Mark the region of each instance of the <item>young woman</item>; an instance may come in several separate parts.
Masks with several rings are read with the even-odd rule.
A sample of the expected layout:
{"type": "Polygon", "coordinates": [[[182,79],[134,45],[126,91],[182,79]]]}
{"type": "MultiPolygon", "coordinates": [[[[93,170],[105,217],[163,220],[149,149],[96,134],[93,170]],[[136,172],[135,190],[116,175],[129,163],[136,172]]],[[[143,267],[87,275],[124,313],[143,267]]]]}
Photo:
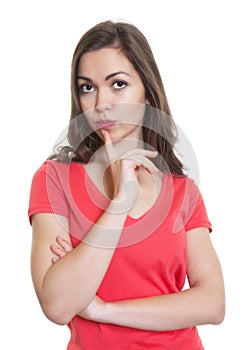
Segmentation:
{"type": "Polygon", "coordinates": [[[31,188],[29,215],[33,230],[33,238],[31,263],[33,282],[42,309],[48,318],[58,324],[67,324],[72,334],[67,349],[168,349],[193,350],[204,349],[195,326],[205,324],[219,324],[224,318],[224,287],[220,264],[210,239],[211,227],[201,195],[193,180],[186,176],[181,162],[175,152],[176,132],[158,69],[147,41],[137,28],[130,24],[107,21],[97,25],[84,34],[77,46],[73,57],[71,81],[72,107],[67,146],[62,147],[39,168],[34,176],[31,188]],[[189,283],[189,289],[183,289],[186,277],[189,283]]]}

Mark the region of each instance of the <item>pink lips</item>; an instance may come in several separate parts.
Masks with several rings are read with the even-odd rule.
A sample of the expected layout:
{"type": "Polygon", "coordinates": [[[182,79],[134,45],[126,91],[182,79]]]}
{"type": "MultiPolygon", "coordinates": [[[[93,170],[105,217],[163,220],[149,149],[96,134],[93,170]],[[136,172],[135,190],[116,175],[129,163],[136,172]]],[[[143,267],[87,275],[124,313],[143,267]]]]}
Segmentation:
{"type": "Polygon", "coordinates": [[[99,128],[103,129],[107,129],[105,130],[109,129],[116,124],[116,122],[111,120],[100,120],[102,121],[98,121],[97,123],[99,127],[99,128]]]}

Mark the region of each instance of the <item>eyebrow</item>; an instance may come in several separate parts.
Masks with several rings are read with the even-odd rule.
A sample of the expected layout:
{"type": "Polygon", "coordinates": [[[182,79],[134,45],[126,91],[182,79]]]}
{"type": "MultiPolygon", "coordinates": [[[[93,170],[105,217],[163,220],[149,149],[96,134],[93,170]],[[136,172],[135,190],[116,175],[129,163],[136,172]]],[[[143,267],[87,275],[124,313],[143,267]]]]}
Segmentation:
{"type": "MultiPolygon", "coordinates": [[[[106,81],[117,75],[122,74],[124,74],[130,76],[130,74],[124,71],[117,71],[119,72],[112,73],[106,76],[105,81],[106,81]]],[[[89,82],[93,82],[93,80],[85,76],[80,76],[80,74],[77,78],[78,80],[81,79],[85,80],[89,82]]]]}

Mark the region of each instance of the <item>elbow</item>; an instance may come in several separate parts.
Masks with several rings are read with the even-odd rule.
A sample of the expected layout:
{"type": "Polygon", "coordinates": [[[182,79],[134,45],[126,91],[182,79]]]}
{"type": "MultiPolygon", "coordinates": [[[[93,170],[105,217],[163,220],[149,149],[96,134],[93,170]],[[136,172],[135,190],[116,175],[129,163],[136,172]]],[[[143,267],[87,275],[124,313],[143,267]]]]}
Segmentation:
{"type": "Polygon", "coordinates": [[[201,310],[200,314],[198,313],[199,318],[195,325],[204,325],[208,324],[217,325],[221,324],[224,320],[225,316],[225,297],[224,293],[220,293],[214,292],[211,289],[210,293],[209,291],[202,293],[202,290],[199,296],[199,300],[198,298],[199,304],[199,309],[197,310],[201,310]]]}
{"type": "Polygon", "coordinates": [[[84,305],[80,305],[80,309],[78,308],[79,306],[72,303],[70,298],[67,302],[65,299],[65,297],[61,296],[52,296],[51,298],[51,295],[47,296],[43,295],[42,298],[38,298],[41,308],[45,316],[52,322],[58,325],[67,325],[72,319],[74,317],[89,304],[84,305]]]}
{"type": "Polygon", "coordinates": [[[47,312],[43,310],[44,313],[47,318],[52,322],[58,325],[67,325],[70,321],[69,319],[60,314],[58,314],[54,312],[47,312]]]}
{"type": "Polygon", "coordinates": [[[217,325],[221,324],[224,320],[225,316],[225,305],[223,302],[223,305],[221,305],[214,310],[213,315],[212,323],[213,325],[217,325]]]}
{"type": "Polygon", "coordinates": [[[212,303],[212,307],[211,318],[210,323],[214,325],[218,325],[222,323],[224,321],[225,315],[225,299],[226,298],[222,297],[220,298],[219,299],[212,303]]]}
{"type": "Polygon", "coordinates": [[[45,303],[42,303],[41,306],[43,312],[46,317],[52,322],[58,325],[67,325],[71,320],[73,316],[68,313],[70,312],[66,312],[66,311],[65,307],[61,307],[58,305],[54,304],[50,305],[45,303]]]}

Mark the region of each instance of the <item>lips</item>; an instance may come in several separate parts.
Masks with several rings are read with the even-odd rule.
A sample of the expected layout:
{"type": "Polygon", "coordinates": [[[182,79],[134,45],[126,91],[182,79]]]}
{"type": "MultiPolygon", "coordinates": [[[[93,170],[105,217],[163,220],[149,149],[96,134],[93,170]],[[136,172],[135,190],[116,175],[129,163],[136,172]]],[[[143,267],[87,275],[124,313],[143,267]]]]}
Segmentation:
{"type": "Polygon", "coordinates": [[[102,121],[98,121],[97,124],[100,129],[109,129],[116,124],[116,122],[111,120],[100,120],[102,121]]]}

